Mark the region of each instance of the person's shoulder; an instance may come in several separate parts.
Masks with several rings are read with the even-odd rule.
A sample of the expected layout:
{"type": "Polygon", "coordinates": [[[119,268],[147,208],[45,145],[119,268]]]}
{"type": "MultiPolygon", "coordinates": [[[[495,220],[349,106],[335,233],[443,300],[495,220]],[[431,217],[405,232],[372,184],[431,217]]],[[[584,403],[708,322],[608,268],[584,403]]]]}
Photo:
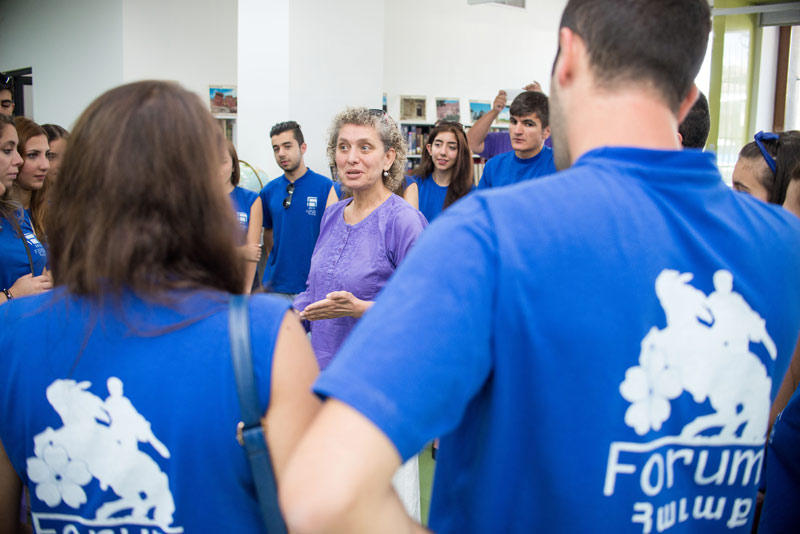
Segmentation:
{"type": "Polygon", "coordinates": [[[286,299],[264,293],[254,294],[249,297],[251,311],[254,316],[262,316],[282,319],[285,314],[290,308],[290,303],[286,299]]]}
{"type": "Polygon", "coordinates": [[[259,193],[246,188],[240,186],[236,186],[234,190],[240,197],[246,200],[250,203],[254,202],[259,195],[259,193]]]}
{"type": "Polygon", "coordinates": [[[333,180],[326,176],[318,173],[309,168],[308,168],[307,172],[306,177],[311,179],[310,181],[327,185],[329,186],[333,184],[333,180]]]}
{"type": "Polygon", "coordinates": [[[274,190],[280,188],[283,181],[285,175],[281,175],[266,183],[262,189],[260,195],[269,194],[274,190]]]}
{"type": "Polygon", "coordinates": [[[506,164],[510,161],[512,161],[515,155],[514,151],[509,151],[511,152],[506,152],[496,155],[486,162],[484,173],[486,169],[493,169],[502,165],[506,164]]]}

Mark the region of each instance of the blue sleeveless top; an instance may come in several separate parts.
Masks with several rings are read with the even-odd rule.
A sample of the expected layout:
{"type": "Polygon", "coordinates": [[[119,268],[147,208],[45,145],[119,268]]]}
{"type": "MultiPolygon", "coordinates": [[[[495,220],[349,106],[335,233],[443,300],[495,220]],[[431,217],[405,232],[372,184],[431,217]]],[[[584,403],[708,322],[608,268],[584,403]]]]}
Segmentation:
{"type": "MultiPolygon", "coordinates": [[[[14,300],[0,307],[0,348],[0,439],[18,475],[29,489],[35,531],[53,531],[164,532],[260,532],[264,531],[245,451],[235,439],[240,412],[229,347],[227,293],[195,290],[169,293],[174,300],[169,306],[147,302],[131,294],[123,295],[118,308],[113,302],[103,306],[59,289],[36,296],[14,300]]],[[[250,299],[253,363],[263,412],[267,411],[273,351],[287,305],[286,301],[260,294],[250,299]]]]}

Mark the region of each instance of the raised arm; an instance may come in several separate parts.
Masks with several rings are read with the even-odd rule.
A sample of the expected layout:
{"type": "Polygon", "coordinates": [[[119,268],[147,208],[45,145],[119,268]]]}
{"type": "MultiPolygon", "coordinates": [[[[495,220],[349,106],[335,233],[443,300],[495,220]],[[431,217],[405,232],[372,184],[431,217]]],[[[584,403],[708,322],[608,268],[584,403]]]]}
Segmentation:
{"type": "Polygon", "coordinates": [[[501,90],[495,98],[491,109],[472,124],[466,135],[469,147],[472,152],[477,154],[483,152],[484,148],[484,142],[493,123],[506,105],[507,99],[507,95],[505,91],[501,90]]]}

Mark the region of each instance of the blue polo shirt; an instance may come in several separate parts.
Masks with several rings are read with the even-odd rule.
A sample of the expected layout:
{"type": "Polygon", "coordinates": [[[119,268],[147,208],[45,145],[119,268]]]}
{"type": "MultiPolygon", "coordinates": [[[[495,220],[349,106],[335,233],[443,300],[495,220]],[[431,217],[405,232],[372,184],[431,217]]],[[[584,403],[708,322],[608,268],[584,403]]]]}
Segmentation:
{"type": "Polygon", "coordinates": [[[421,237],[315,385],[316,392],[342,400],[371,420],[395,446],[404,461],[435,437],[441,436],[429,522],[434,532],[606,532],[623,533],[750,532],[763,457],[769,408],[793,353],[800,324],[800,220],[786,211],[735,192],[723,183],[712,155],[698,151],[666,151],[603,147],[582,155],[570,169],[550,177],[474,194],[445,211],[421,237]],[[424,326],[409,336],[408,321],[424,326]]]}
{"type": "MultiPolygon", "coordinates": [[[[9,289],[17,279],[27,274],[31,274],[30,264],[24,243],[15,230],[11,221],[4,219],[0,219],[0,289],[9,289]]],[[[20,209],[22,216],[19,221],[23,236],[28,245],[33,263],[35,276],[41,275],[47,263],[47,254],[44,247],[35,236],[30,219],[26,211],[20,209]]]]}
{"type": "Polygon", "coordinates": [[[305,290],[312,254],[319,232],[320,224],[330,190],[333,185],[332,180],[308,169],[306,173],[295,181],[290,206],[284,209],[283,202],[289,195],[286,188],[291,184],[284,174],[268,183],[262,190],[260,194],[264,211],[263,223],[264,229],[273,229],[273,247],[269,252],[263,278],[263,285],[268,291],[284,293],[299,293],[305,290]]]}
{"type": "Polygon", "coordinates": [[[529,179],[546,176],[556,172],[552,149],[544,145],[541,150],[535,157],[524,159],[517,157],[514,151],[508,152],[495,156],[485,164],[482,176],[477,189],[484,189],[509,185],[529,179]]]}

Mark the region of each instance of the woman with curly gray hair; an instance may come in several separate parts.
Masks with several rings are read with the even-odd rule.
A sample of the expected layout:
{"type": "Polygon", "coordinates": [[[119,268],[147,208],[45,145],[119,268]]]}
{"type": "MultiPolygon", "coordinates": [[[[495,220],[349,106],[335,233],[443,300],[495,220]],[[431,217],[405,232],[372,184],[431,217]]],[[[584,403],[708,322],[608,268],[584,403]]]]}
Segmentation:
{"type": "Polygon", "coordinates": [[[406,156],[406,144],[395,122],[384,111],[362,108],[349,108],[335,116],[331,126],[327,151],[330,163],[335,169],[347,197],[327,208],[321,222],[320,233],[312,256],[306,291],[297,296],[293,305],[308,322],[313,347],[321,369],[327,366],[357,321],[369,307],[427,223],[421,213],[394,193],[402,188],[406,156]]]}
{"type": "MultiPolygon", "coordinates": [[[[295,297],[294,306],[310,329],[312,345],[321,369],[327,367],[357,321],[369,307],[427,224],[426,217],[395,193],[402,191],[406,155],[406,144],[395,122],[384,111],[361,108],[349,108],[334,118],[330,131],[327,153],[331,164],[335,169],[346,196],[351,193],[353,198],[346,198],[326,208],[321,222],[320,233],[312,256],[306,291],[295,297]]],[[[409,514],[419,519],[420,507],[418,460],[414,457],[403,465],[395,476],[394,484],[409,514]]]]}

